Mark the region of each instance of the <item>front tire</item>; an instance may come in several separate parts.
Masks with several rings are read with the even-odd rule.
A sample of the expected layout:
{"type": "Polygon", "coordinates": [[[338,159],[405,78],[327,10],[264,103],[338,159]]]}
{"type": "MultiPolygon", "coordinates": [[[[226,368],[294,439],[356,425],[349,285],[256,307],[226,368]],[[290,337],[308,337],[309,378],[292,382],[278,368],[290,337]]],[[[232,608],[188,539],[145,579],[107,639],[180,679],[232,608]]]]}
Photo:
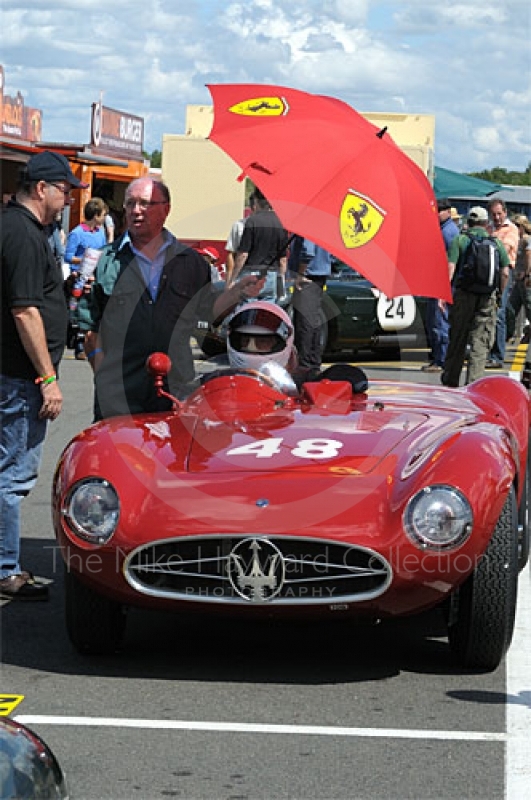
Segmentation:
{"type": "Polygon", "coordinates": [[[518,565],[517,511],[514,486],[507,498],[487,549],[472,573],[458,590],[451,596],[448,630],[450,648],[460,666],[483,671],[493,671],[498,667],[510,644],[513,632],[516,608],[518,565]]]}
{"type": "Polygon", "coordinates": [[[65,569],[65,613],[67,633],[72,644],[81,654],[112,654],[118,650],[124,636],[126,624],[126,618],[125,611],[122,605],[98,593],[80,581],[77,575],[65,569]]]}
{"type": "Polygon", "coordinates": [[[529,494],[531,483],[531,449],[529,449],[527,459],[526,472],[521,500],[518,510],[518,568],[521,572],[528,562],[530,549],[530,519],[529,494]]]}

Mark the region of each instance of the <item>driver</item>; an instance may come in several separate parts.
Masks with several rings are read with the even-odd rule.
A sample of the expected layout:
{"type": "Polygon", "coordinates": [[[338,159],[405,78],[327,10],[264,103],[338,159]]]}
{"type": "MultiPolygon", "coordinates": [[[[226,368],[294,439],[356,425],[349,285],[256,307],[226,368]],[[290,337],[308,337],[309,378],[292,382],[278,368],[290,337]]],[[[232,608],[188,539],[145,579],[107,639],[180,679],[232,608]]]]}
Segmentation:
{"type": "MultiPolygon", "coordinates": [[[[294,345],[294,333],[292,321],[286,312],[279,306],[270,302],[257,300],[249,302],[236,311],[228,322],[227,350],[230,367],[239,370],[253,370],[271,378],[281,390],[288,394],[296,394],[307,378],[307,370],[299,370],[296,349],[294,345]]],[[[329,367],[316,376],[312,376],[313,382],[325,379],[350,382],[355,393],[364,393],[368,387],[367,377],[360,368],[347,364],[337,364],[329,367]]]]}
{"type": "Polygon", "coordinates": [[[296,352],[293,344],[294,338],[293,325],[287,313],[281,307],[266,301],[253,301],[247,303],[232,316],[228,323],[227,349],[230,366],[235,369],[253,370],[260,371],[265,364],[273,362],[293,373],[297,364],[296,352]]]}

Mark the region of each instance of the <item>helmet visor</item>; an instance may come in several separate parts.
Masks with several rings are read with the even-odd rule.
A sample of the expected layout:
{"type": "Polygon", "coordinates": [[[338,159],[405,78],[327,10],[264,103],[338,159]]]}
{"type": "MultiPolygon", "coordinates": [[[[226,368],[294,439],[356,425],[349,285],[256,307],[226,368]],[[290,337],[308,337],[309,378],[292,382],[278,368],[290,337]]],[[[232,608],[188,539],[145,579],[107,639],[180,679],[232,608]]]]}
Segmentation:
{"type": "Polygon", "coordinates": [[[286,347],[286,341],[278,334],[261,333],[247,332],[238,330],[230,333],[230,343],[233,348],[239,352],[258,354],[271,354],[280,352],[286,347]]]}

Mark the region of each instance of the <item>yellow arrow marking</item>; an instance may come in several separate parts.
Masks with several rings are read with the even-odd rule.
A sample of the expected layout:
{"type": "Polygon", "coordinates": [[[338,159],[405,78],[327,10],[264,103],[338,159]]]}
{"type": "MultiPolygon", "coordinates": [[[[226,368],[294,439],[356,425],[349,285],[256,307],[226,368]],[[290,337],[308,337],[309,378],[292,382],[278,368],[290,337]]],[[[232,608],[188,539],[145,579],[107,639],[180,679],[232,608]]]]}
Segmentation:
{"type": "Polygon", "coordinates": [[[9,716],[13,711],[24,699],[25,695],[0,695],[0,716],[9,716]]]}

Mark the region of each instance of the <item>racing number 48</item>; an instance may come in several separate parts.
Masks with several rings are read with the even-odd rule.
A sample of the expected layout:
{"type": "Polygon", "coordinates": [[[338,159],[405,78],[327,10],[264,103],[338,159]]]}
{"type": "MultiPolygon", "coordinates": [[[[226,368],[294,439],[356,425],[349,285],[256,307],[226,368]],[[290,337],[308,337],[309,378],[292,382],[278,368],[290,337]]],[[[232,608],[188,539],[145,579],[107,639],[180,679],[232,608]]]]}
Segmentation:
{"type": "MultiPolygon", "coordinates": [[[[291,455],[297,458],[310,459],[327,459],[336,457],[343,446],[342,442],[336,440],[326,439],[304,439],[298,441],[295,446],[291,450],[291,455]]],[[[227,456],[238,455],[249,455],[259,458],[270,458],[281,453],[283,439],[280,437],[276,437],[253,442],[231,449],[227,451],[227,456]]]]}

